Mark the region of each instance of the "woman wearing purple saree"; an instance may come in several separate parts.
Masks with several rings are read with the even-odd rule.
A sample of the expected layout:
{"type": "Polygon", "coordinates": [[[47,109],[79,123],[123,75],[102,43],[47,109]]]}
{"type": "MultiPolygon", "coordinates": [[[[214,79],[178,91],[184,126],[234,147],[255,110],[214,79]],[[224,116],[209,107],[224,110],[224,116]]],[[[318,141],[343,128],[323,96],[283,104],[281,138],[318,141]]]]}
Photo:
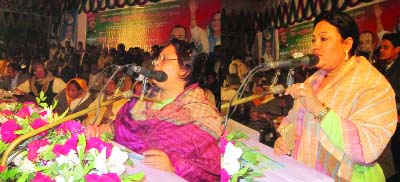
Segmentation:
{"type": "MultiPolygon", "coordinates": [[[[218,144],[219,137],[221,133],[220,117],[216,108],[209,103],[205,97],[202,89],[196,84],[188,85],[191,72],[190,65],[185,63],[190,63],[190,59],[188,49],[188,45],[182,41],[174,39],[169,45],[164,48],[156,62],[154,70],[163,71],[168,75],[168,79],[163,82],[158,82],[154,80],[155,87],[151,88],[148,96],[162,101],[161,103],[137,100],[133,99],[124,105],[119,112],[112,128],[115,136],[115,141],[127,147],[136,152],[144,155],[144,163],[149,166],[159,169],[173,172],[189,181],[218,181],[220,169],[220,152],[218,144]]],[[[89,129],[88,132],[99,133],[89,129]]]]}

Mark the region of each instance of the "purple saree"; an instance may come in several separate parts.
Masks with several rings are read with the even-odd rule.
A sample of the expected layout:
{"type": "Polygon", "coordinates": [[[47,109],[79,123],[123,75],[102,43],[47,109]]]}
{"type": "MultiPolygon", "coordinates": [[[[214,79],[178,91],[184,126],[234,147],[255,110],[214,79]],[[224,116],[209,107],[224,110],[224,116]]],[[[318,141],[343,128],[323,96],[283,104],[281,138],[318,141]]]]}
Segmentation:
{"type": "Polygon", "coordinates": [[[208,104],[201,89],[196,85],[190,86],[171,103],[166,105],[160,110],[151,108],[152,103],[144,101],[144,102],[133,99],[121,108],[114,123],[114,127],[115,141],[138,153],[142,153],[147,150],[151,149],[155,149],[163,151],[168,155],[175,169],[176,174],[184,178],[189,181],[218,181],[220,169],[220,152],[218,144],[218,137],[220,134],[220,124],[219,115],[216,109],[208,104]]]}

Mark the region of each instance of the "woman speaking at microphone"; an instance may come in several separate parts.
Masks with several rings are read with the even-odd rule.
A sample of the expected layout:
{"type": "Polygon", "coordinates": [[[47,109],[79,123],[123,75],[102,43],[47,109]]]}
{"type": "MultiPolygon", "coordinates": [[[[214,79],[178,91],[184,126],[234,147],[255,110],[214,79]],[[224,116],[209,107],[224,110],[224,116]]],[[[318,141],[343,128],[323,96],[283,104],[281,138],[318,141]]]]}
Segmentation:
{"type": "Polygon", "coordinates": [[[312,40],[313,53],[319,57],[319,62],[316,66],[319,70],[310,77],[303,83],[291,85],[284,94],[291,95],[295,100],[294,105],[278,130],[285,128],[290,123],[294,123],[294,147],[291,151],[290,147],[291,142],[280,137],[275,143],[274,152],[279,155],[288,154],[300,162],[331,176],[337,181],[386,181],[380,166],[376,162],[388,143],[396,127],[397,118],[394,92],[385,78],[363,57],[356,57],[355,53],[359,40],[358,27],[350,16],[341,12],[331,12],[321,15],[315,19],[312,40]]]}
{"type": "Polygon", "coordinates": [[[144,155],[144,163],[152,167],[163,170],[173,172],[189,181],[218,181],[220,169],[220,151],[218,145],[218,138],[221,133],[221,120],[217,109],[209,103],[200,87],[196,84],[190,84],[191,71],[189,46],[186,42],[173,39],[162,51],[155,62],[154,70],[165,72],[168,77],[166,81],[160,82],[153,80],[155,86],[149,90],[148,96],[161,101],[160,103],[143,100],[133,99],[124,105],[119,112],[115,121],[109,127],[101,126],[88,126],[86,133],[89,136],[98,136],[107,129],[115,134],[115,141],[127,147],[136,152],[144,155]]]}

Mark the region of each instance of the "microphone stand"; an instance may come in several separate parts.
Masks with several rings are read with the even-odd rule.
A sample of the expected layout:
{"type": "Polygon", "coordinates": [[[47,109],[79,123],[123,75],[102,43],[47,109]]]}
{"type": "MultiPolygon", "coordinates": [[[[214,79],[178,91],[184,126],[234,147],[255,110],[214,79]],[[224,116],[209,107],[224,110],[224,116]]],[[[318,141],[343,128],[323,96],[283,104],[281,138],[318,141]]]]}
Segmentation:
{"type": "MultiPolygon", "coordinates": [[[[272,67],[267,64],[261,64],[250,70],[248,74],[243,81],[239,88],[236,92],[231,98],[227,107],[227,111],[223,122],[223,127],[222,134],[223,136],[226,130],[228,121],[230,117],[230,110],[233,104],[233,101],[237,99],[234,99],[238,96],[237,100],[238,99],[241,99],[244,93],[246,87],[252,77],[257,73],[261,71],[267,71],[272,68],[272,67]]],[[[232,112],[232,113],[236,111],[237,106],[235,106],[235,107],[232,112]]]]}
{"type": "MultiPolygon", "coordinates": [[[[110,65],[106,67],[99,73],[101,74],[97,74],[94,79],[92,83],[87,83],[88,85],[87,93],[86,91],[85,93],[80,99],[77,105],[78,106],[83,102],[83,98],[85,98],[86,94],[88,94],[95,83],[101,78],[100,75],[102,75],[107,71],[105,70],[111,69],[112,71],[112,67],[115,65],[110,65]]],[[[71,110],[71,112],[74,112],[74,110],[71,110]]],[[[77,108],[76,106],[75,108],[77,108]]]]}
{"type": "Polygon", "coordinates": [[[100,91],[98,96],[97,97],[98,104],[97,105],[96,116],[92,124],[96,124],[96,122],[100,114],[100,109],[101,97],[101,93],[102,95],[107,86],[110,82],[112,79],[113,78],[114,78],[117,73],[125,67],[130,66],[128,65],[123,65],[125,66],[118,67],[116,71],[114,71],[114,72],[107,81],[106,83],[100,91]]]}
{"type": "Polygon", "coordinates": [[[146,76],[143,80],[142,84],[141,93],[139,100],[142,101],[144,100],[145,95],[147,91],[148,78],[146,76]]]}

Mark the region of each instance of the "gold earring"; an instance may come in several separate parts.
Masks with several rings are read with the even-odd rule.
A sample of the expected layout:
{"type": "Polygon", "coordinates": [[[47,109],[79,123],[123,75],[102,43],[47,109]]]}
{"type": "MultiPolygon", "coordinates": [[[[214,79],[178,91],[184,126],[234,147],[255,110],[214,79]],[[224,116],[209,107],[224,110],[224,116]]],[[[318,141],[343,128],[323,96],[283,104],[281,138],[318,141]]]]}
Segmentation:
{"type": "Polygon", "coordinates": [[[348,56],[348,51],[345,51],[345,61],[348,61],[349,57],[348,56]]]}

